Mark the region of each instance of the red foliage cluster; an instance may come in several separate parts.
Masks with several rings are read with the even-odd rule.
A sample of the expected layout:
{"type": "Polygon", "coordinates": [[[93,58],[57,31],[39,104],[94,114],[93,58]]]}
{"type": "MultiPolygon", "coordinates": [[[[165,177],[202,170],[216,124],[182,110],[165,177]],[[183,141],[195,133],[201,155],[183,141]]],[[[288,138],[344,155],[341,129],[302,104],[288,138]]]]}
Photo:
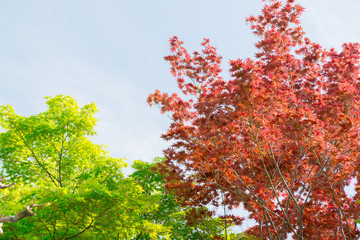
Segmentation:
{"type": "Polygon", "coordinates": [[[285,239],[291,235],[296,239],[356,239],[360,234],[353,222],[359,217],[360,207],[354,203],[360,199],[359,192],[351,198],[344,190],[352,180],[357,180],[356,187],[360,189],[359,129],[360,87],[359,69],[360,47],[358,43],[345,43],[341,52],[325,49],[306,38],[300,24],[299,18],[304,9],[293,0],[283,1],[269,1],[264,7],[261,15],[247,18],[255,35],[260,39],[256,44],[257,52],[254,59],[239,59],[230,61],[231,80],[224,80],[220,75],[221,58],[206,38],[202,43],[203,51],[189,54],[177,36],[170,39],[171,55],[164,58],[171,64],[171,72],[176,79],[180,90],[186,96],[182,98],[175,93],[171,95],[157,91],[149,95],[148,102],[160,106],[162,113],[168,113],[173,120],[163,139],[172,141],[172,146],[164,151],[167,159],[163,171],[171,172],[167,178],[167,187],[175,191],[177,195],[186,199],[187,204],[197,206],[226,204],[230,208],[243,204],[246,210],[251,212],[250,218],[255,219],[258,224],[247,231],[263,239],[285,239]],[[224,195],[224,202],[220,200],[220,195],[224,195]]]}

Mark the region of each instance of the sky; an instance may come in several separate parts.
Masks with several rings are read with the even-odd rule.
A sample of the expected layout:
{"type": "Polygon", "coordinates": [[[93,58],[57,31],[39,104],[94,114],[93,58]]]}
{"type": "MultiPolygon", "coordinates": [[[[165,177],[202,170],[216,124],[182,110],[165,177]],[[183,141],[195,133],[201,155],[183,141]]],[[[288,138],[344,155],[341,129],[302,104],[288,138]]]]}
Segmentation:
{"type": "MultiPolygon", "coordinates": [[[[82,105],[92,102],[96,103],[99,110],[96,116],[99,120],[96,129],[98,135],[93,138],[94,142],[106,145],[114,157],[125,157],[130,165],[135,158],[150,162],[155,156],[162,156],[162,151],[169,145],[160,138],[161,133],[165,132],[170,121],[165,115],[161,115],[156,107],[150,108],[146,102],[147,95],[157,89],[171,93],[177,91],[177,84],[170,74],[168,63],[162,58],[169,54],[169,38],[175,35],[179,37],[190,51],[200,50],[200,44],[203,38],[209,38],[224,60],[224,76],[227,77],[229,59],[253,57],[255,50],[254,44],[256,40],[245,21],[246,16],[259,14],[264,3],[259,0],[186,0],[179,1],[169,0],[136,0],[132,1],[118,0],[18,0],[16,1],[0,1],[0,105],[11,104],[18,114],[29,116],[46,110],[44,97],[60,94],[70,95],[82,105]]],[[[310,39],[326,47],[340,49],[343,42],[360,42],[360,0],[303,0],[299,3],[307,9],[302,18],[302,26],[310,39]]]]}

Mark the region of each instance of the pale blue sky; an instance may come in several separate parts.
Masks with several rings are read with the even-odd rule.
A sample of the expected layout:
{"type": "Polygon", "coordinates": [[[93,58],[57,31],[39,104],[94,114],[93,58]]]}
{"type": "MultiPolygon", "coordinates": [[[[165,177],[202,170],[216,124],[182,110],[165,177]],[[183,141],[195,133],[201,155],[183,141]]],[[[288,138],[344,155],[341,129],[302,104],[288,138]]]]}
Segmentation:
{"type": "MultiPolygon", "coordinates": [[[[18,0],[16,1],[0,1],[0,103],[13,105],[17,113],[26,115],[35,114],[45,109],[43,97],[64,94],[70,95],[83,104],[93,101],[99,108],[97,129],[98,135],[94,140],[98,143],[105,144],[115,157],[126,157],[131,163],[135,158],[149,161],[156,156],[161,156],[162,150],[168,145],[160,139],[160,134],[166,130],[169,120],[155,108],[150,109],[146,102],[147,95],[155,89],[166,91],[177,91],[175,82],[170,75],[168,65],[163,59],[169,48],[168,39],[177,34],[191,51],[199,49],[202,38],[210,38],[212,44],[218,48],[218,52],[224,57],[224,66],[227,67],[228,59],[252,57],[255,50],[253,46],[255,41],[244,18],[251,14],[258,14],[263,3],[259,0],[185,0],[181,1],[165,0],[140,1],[106,0],[18,0]]],[[[329,47],[339,48],[343,42],[360,41],[360,0],[302,0],[302,5],[307,9],[303,17],[303,24],[309,38],[329,47]]],[[[227,68],[223,73],[227,76],[227,68]]]]}

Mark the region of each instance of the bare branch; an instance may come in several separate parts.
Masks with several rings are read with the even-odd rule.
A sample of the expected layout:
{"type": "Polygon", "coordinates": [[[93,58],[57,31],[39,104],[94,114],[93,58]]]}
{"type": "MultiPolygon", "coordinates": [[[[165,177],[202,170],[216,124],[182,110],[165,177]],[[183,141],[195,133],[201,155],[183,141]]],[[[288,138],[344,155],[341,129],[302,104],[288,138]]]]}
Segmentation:
{"type": "Polygon", "coordinates": [[[47,205],[48,204],[41,204],[37,205],[33,204],[31,204],[27,206],[21,211],[17,214],[15,216],[11,215],[5,217],[1,217],[0,220],[0,235],[3,234],[2,226],[4,222],[9,222],[13,223],[17,222],[26,217],[31,217],[36,215],[36,213],[32,211],[32,208],[41,207],[43,207],[47,205]]]}
{"type": "Polygon", "coordinates": [[[8,184],[4,184],[0,183],[0,189],[4,189],[9,187],[15,185],[15,183],[8,184]]]}
{"type": "Polygon", "coordinates": [[[4,189],[9,187],[15,185],[15,183],[8,184],[4,184],[2,183],[5,179],[6,178],[1,178],[0,181],[0,189],[4,189]]]}

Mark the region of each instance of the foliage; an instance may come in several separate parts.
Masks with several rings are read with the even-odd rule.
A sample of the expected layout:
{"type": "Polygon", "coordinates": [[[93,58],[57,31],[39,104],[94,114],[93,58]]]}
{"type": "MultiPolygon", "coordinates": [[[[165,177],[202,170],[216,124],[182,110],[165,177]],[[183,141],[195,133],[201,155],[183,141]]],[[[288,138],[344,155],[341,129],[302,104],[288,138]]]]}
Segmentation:
{"type": "Polygon", "coordinates": [[[171,71],[185,97],[174,93],[170,95],[157,90],[149,95],[148,102],[159,106],[162,112],[171,116],[172,122],[168,130],[162,137],[173,144],[165,152],[166,159],[162,172],[170,172],[166,178],[167,186],[193,206],[219,205],[223,203],[231,208],[243,204],[258,225],[247,230],[262,239],[286,239],[291,236],[295,239],[356,239],[360,234],[353,224],[360,214],[360,207],[354,203],[360,198],[359,192],[353,198],[346,194],[345,189],[352,180],[356,181],[357,192],[360,188],[359,135],[360,82],[359,73],[360,45],[356,43],[345,43],[341,52],[326,49],[306,38],[300,24],[299,18],[304,9],[293,0],[281,1],[268,1],[260,15],[247,18],[254,34],[261,39],[256,43],[257,52],[254,58],[230,60],[230,80],[224,80],[220,75],[221,58],[210,44],[208,39],[204,39],[202,52],[188,53],[179,39],[174,36],[170,41],[172,55],[165,57],[171,66],[171,71]],[[223,193],[225,197],[223,202],[219,195],[223,193]]]}
{"type": "MultiPolygon", "coordinates": [[[[203,212],[207,214],[208,210],[205,206],[199,209],[188,207],[182,207],[181,200],[176,199],[175,196],[164,188],[165,183],[164,176],[157,171],[156,165],[166,160],[163,158],[155,158],[154,163],[149,163],[141,161],[135,161],[132,167],[136,170],[130,175],[144,190],[145,195],[157,196],[158,198],[157,205],[160,207],[151,212],[144,214],[144,218],[156,224],[161,224],[169,229],[170,239],[178,240],[187,239],[191,240],[204,239],[225,239],[224,220],[219,218],[213,217],[211,215],[203,216],[205,214],[200,214],[198,218],[194,218],[194,213],[203,212]]],[[[228,233],[227,240],[238,239],[239,236],[227,229],[228,233]]],[[[140,233],[141,239],[150,239],[147,234],[140,233]]]]}
{"type": "Polygon", "coordinates": [[[72,97],[58,95],[54,98],[47,97],[48,110],[42,113],[27,117],[15,114],[11,106],[0,106],[0,125],[5,131],[0,134],[0,158],[2,162],[2,174],[12,182],[17,183],[14,188],[4,190],[0,196],[0,203],[3,214],[13,214],[32,202],[47,203],[49,205],[37,210],[37,215],[31,218],[24,219],[17,223],[5,224],[2,239],[120,239],[129,238],[140,232],[147,232],[152,238],[167,231],[162,226],[142,218],[143,214],[150,212],[157,208],[154,197],[144,195],[141,187],[130,179],[124,177],[120,170],[127,165],[123,160],[110,157],[108,152],[102,146],[92,143],[88,136],[95,135],[94,127],[96,122],[94,115],[97,110],[94,103],[80,107],[72,97]]]}

